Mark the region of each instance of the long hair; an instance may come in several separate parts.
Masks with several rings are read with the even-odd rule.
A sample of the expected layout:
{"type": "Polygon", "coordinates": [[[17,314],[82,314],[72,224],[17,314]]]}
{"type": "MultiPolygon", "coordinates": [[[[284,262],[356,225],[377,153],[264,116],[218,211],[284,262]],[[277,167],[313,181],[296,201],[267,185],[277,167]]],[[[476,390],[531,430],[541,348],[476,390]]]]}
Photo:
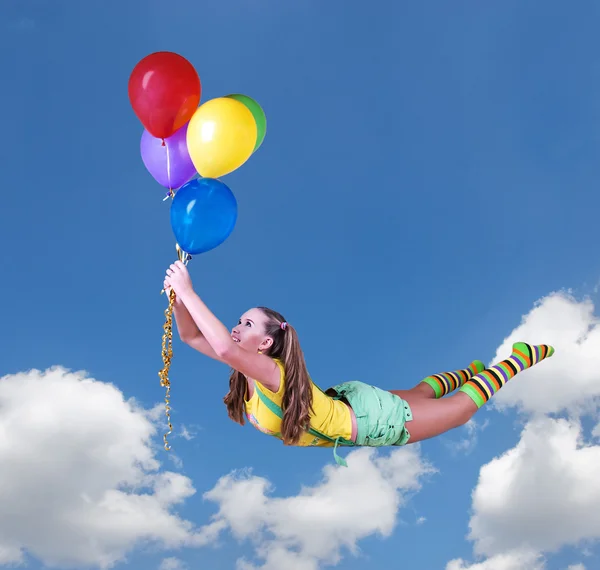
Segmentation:
{"type": "MultiPolygon", "coordinates": [[[[266,354],[272,358],[282,360],[285,372],[285,380],[284,395],[282,405],[283,415],[281,431],[283,442],[287,445],[293,445],[297,443],[303,432],[308,429],[310,421],[310,414],[312,410],[312,388],[302,349],[295,329],[287,323],[285,329],[281,329],[281,324],[286,321],[280,313],[265,307],[258,307],[266,316],[265,334],[273,339],[273,344],[266,354]]],[[[224,400],[230,419],[244,426],[244,399],[246,388],[246,380],[244,375],[238,371],[232,370],[229,382],[229,391],[224,400]]]]}

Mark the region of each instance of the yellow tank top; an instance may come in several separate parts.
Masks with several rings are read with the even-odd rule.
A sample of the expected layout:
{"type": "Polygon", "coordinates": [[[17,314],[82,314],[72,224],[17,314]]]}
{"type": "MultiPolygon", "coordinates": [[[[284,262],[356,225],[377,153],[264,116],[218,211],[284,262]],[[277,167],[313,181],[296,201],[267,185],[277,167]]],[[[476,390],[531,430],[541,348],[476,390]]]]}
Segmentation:
{"type": "MultiPolygon", "coordinates": [[[[346,404],[327,395],[311,381],[314,413],[311,417],[310,425],[313,429],[333,439],[340,438],[350,440],[351,436],[352,424],[350,412],[346,404]]],[[[245,407],[246,415],[250,423],[261,432],[281,439],[281,419],[262,402],[257,392],[258,390],[276,405],[281,408],[285,389],[285,370],[283,365],[279,360],[275,359],[276,364],[280,367],[280,386],[278,392],[273,392],[255,380],[254,385],[254,393],[249,400],[245,396],[245,407]]],[[[297,444],[299,446],[314,446],[333,447],[334,443],[304,432],[297,444]]]]}

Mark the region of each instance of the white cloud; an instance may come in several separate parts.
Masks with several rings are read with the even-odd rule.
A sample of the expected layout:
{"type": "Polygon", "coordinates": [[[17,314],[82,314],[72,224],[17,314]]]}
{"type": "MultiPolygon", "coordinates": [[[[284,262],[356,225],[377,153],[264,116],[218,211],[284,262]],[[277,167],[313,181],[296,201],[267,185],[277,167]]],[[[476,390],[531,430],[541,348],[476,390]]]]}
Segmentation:
{"type": "MultiPolygon", "coordinates": [[[[218,512],[203,530],[214,540],[219,533],[228,528],[238,540],[253,539],[261,570],[278,570],[283,567],[295,570],[316,570],[322,563],[335,564],[340,560],[344,549],[356,554],[358,550],[358,541],[370,535],[377,534],[386,537],[392,533],[397,522],[398,511],[406,502],[406,493],[418,491],[422,477],[434,471],[421,457],[419,447],[414,446],[391,450],[389,455],[379,457],[373,449],[361,448],[348,455],[348,469],[341,469],[329,465],[324,468],[323,480],[315,486],[303,488],[297,496],[278,498],[269,496],[272,487],[266,479],[246,473],[224,476],[204,497],[219,504],[218,512]]],[[[243,559],[239,564],[240,570],[250,570],[258,567],[243,559]]]]}
{"type": "Polygon", "coordinates": [[[568,566],[567,570],[586,570],[584,565],[580,563],[578,564],[568,566]]]}
{"type": "Polygon", "coordinates": [[[493,405],[500,409],[513,406],[528,414],[542,414],[567,412],[573,415],[589,413],[597,407],[600,393],[600,319],[594,313],[594,305],[591,300],[577,301],[566,293],[554,293],[541,300],[504,341],[497,351],[494,363],[504,359],[510,354],[513,342],[522,341],[537,344],[551,344],[557,349],[552,358],[520,374],[505,385],[493,398],[493,405]]]}
{"type": "Polygon", "coordinates": [[[597,471],[600,464],[600,446],[593,446],[583,441],[580,424],[573,420],[541,418],[527,424],[516,447],[484,466],[473,494],[474,514],[470,522],[470,537],[475,543],[475,553],[490,556],[517,548],[528,548],[540,552],[551,552],[567,544],[575,544],[582,540],[600,538],[600,479],[597,471]]]}
{"type": "Polygon", "coordinates": [[[481,562],[470,565],[461,559],[452,560],[446,566],[446,570],[544,570],[545,563],[541,556],[537,553],[529,551],[515,551],[496,555],[481,562]]]}
{"type": "Polygon", "coordinates": [[[158,570],[184,570],[188,567],[183,561],[175,557],[169,557],[162,560],[158,570]]]}
{"type": "MultiPolygon", "coordinates": [[[[515,570],[545,567],[541,553],[552,553],[564,546],[600,539],[600,479],[596,473],[600,461],[600,446],[585,440],[580,421],[584,414],[598,419],[598,400],[600,393],[600,329],[593,305],[589,300],[578,302],[565,293],[555,293],[541,300],[499,347],[494,362],[503,359],[510,351],[512,343],[519,340],[534,343],[548,343],[556,347],[556,354],[547,362],[534,367],[512,380],[494,396],[493,401],[498,408],[516,407],[528,417],[517,445],[481,468],[479,480],[474,490],[469,538],[473,541],[475,554],[484,560],[469,566],[462,560],[452,560],[446,570],[515,570]],[[559,412],[567,415],[565,419],[552,418],[547,415],[559,412]]],[[[600,437],[600,425],[591,434],[600,437]]]]}
{"type": "MultiPolygon", "coordinates": [[[[316,570],[323,562],[338,562],[345,550],[356,553],[361,539],[374,534],[389,536],[397,523],[399,509],[405,504],[408,494],[418,491],[424,475],[435,472],[421,457],[419,445],[394,450],[388,455],[379,455],[372,449],[360,449],[348,454],[349,469],[326,465],[321,483],[303,490],[296,496],[273,498],[270,482],[248,472],[224,476],[204,497],[218,504],[218,513],[200,530],[176,514],[173,509],[196,492],[189,478],[163,468],[157,458],[169,459],[156,432],[157,421],[164,422],[162,405],[146,411],[132,401],[127,401],[115,386],[58,367],[41,372],[36,370],[0,378],[0,464],[11,467],[0,471],[0,564],[20,564],[28,553],[47,566],[111,568],[138,545],[151,543],[154,550],[204,546],[216,543],[220,535],[228,529],[238,540],[254,539],[255,554],[263,569],[286,568],[316,570]]],[[[186,566],[179,558],[169,557],[161,561],[159,570],[181,570],[186,566]]],[[[251,563],[240,559],[239,568],[255,568],[251,563]]]]}
{"type": "MultiPolygon", "coordinates": [[[[217,514],[199,531],[173,511],[195,492],[189,478],[162,468],[157,459],[177,460],[162,451],[161,441],[154,442],[156,421],[164,422],[162,405],[145,411],[111,385],[57,368],[43,372],[35,371],[0,378],[0,465],[11,465],[0,472],[0,564],[20,563],[28,552],[47,565],[109,568],[142,542],[165,548],[212,545],[227,530],[238,540],[251,542],[256,559],[238,561],[238,570],[273,570],[285,567],[294,570],[316,570],[326,564],[336,564],[346,552],[359,553],[359,541],[371,535],[391,536],[409,494],[419,490],[424,475],[434,471],[421,457],[419,445],[392,450],[384,455],[366,447],[349,453],[349,469],[325,466],[322,481],[295,496],[275,497],[269,481],[246,472],[223,476],[204,497],[218,505],[217,514]]],[[[470,533],[479,562],[450,561],[445,570],[544,570],[544,561],[540,553],[600,537],[600,524],[594,514],[600,509],[600,484],[593,466],[600,464],[600,446],[584,442],[577,416],[597,409],[589,403],[600,394],[600,361],[598,321],[589,302],[577,303],[567,295],[557,294],[542,300],[497,351],[504,358],[514,340],[554,343],[558,352],[551,360],[519,376],[493,397],[504,406],[518,406],[523,412],[533,414],[517,446],[483,467],[474,494],[470,533]],[[563,409],[570,413],[569,419],[553,419],[539,415],[563,409]]],[[[467,437],[458,446],[468,452],[481,426],[475,421],[465,428],[467,437]]],[[[177,558],[164,558],[160,570],[180,570],[184,564],[177,558]]],[[[180,436],[188,439],[194,435],[185,429],[180,436]]]]}
{"type": "Polygon", "coordinates": [[[35,371],[0,377],[0,481],[0,564],[21,563],[26,552],[40,559],[45,565],[82,567],[89,565],[106,568],[123,559],[127,552],[142,540],[173,548],[195,540],[191,523],[172,513],[172,509],[194,493],[190,479],[174,472],[160,471],[152,441],[155,431],[156,410],[143,410],[132,401],[125,401],[121,392],[113,386],[61,368],[54,368],[43,372],[35,371]]]}
{"type": "Polygon", "coordinates": [[[480,424],[475,418],[473,418],[458,430],[464,434],[462,438],[457,441],[446,441],[446,445],[454,454],[463,454],[468,455],[474,450],[478,442],[478,434],[489,426],[489,420],[487,419],[480,424]]]}
{"type": "Polygon", "coordinates": [[[181,431],[180,436],[182,437],[188,441],[190,441],[196,437],[197,433],[194,431],[190,430],[187,426],[183,425],[181,427],[181,431]]]}

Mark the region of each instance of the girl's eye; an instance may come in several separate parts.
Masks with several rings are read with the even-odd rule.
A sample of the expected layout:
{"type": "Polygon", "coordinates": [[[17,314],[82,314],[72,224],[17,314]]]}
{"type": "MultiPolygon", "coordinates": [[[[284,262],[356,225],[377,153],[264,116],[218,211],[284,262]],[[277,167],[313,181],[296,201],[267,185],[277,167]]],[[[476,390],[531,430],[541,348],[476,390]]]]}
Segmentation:
{"type": "Polygon", "coordinates": [[[250,323],[248,322],[245,323],[247,324],[245,325],[250,326],[250,323]]]}

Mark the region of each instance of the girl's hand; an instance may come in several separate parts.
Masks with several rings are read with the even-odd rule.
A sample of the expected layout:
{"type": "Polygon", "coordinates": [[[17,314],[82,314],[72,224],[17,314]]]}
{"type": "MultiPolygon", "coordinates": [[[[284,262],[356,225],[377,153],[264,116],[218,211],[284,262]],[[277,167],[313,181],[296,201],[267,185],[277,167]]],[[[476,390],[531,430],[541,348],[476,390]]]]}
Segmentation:
{"type": "MultiPolygon", "coordinates": [[[[167,281],[166,277],[163,283],[163,290],[166,296],[167,300],[170,298],[171,287],[167,281]]],[[[178,296],[176,294],[175,296],[174,303],[177,305],[181,305],[182,303],[178,296]]]]}
{"type": "Polygon", "coordinates": [[[192,281],[186,266],[180,261],[175,261],[166,271],[166,275],[164,283],[166,288],[165,291],[170,294],[170,287],[175,291],[176,297],[181,298],[193,292],[193,286],[192,281]]]}

